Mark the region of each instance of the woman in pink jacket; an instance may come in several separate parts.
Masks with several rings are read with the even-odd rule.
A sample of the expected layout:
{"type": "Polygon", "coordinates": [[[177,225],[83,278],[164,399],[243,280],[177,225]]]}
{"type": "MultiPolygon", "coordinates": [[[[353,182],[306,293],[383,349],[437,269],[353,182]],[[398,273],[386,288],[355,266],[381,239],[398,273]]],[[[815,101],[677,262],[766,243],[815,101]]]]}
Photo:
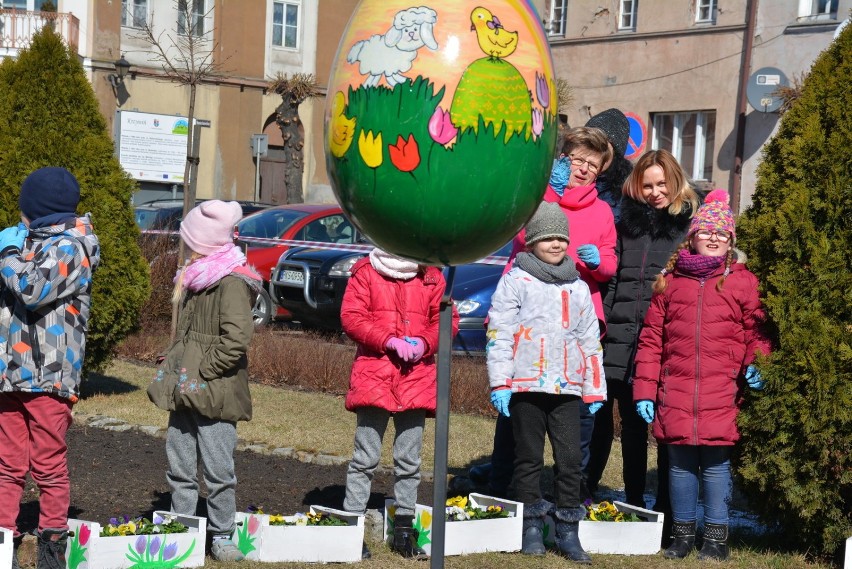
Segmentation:
{"type": "Polygon", "coordinates": [[[634,373],[633,395],[637,411],[653,428],[654,437],[668,447],[669,477],[674,541],[664,554],[668,558],[685,558],[694,546],[700,476],[704,494],[704,543],[698,559],[727,559],[728,508],[731,492],[730,453],[739,436],[736,419],[745,384],[756,391],[763,388],[760,372],[753,364],[758,353],[769,354],[770,344],[762,330],[765,317],[758,294],[758,279],[737,259],[734,250],[735,228],[726,190],[713,190],[692,219],[687,239],[678,248],[654,285],[654,294],[640,335],[634,373]]]}
{"type": "MultiPolygon", "coordinates": [[[[447,286],[441,271],[374,249],[369,256],[353,266],[341,308],[341,320],[344,331],[358,345],[345,404],[347,409],[357,414],[353,457],[348,468],[344,510],[363,515],[367,508],[373,474],[380,461],[383,435],[392,416],[396,434],[393,446],[395,477],[394,494],[396,502],[392,548],[405,557],[425,558],[425,552],[417,544],[417,534],[413,527],[414,510],[420,478],[420,456],[425,418],[434,415],[437,395],[435,355],[438,349],[440,302],[447,286]]],[[[453,336],[458,330],[458,315],[453,308],[453,336]]],[[[362,558],[370,558],[370,553],[365,543],[362,558]]]]}

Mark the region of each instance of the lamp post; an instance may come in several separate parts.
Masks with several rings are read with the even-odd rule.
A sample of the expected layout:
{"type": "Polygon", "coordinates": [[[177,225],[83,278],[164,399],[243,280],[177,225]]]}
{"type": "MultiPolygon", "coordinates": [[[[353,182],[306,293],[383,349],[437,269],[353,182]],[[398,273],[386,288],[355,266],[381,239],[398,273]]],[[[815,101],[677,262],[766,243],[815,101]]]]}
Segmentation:
{"type": "Polygon", "coordinates": [[[111,86],[116,97],[118,97],[118,89],[124,83],[124,79],[132,65],[122,56],[113,63],[115,68],[116,72],[107,76],[107,79],[111,86]]]}

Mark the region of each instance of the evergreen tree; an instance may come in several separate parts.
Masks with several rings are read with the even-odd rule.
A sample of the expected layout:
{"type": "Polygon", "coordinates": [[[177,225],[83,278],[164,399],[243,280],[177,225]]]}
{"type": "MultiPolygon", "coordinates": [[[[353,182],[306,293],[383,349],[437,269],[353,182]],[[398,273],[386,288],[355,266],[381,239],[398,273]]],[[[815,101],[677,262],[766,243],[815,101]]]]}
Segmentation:
{"type": "Polygon", "coordinates": [[[852,319],[852,108],[848,94],[852,93],[852,29],[850,25],[816,60],[796,101],[782,117],[777,134],[765,147],[752,206],[744,215],[738,228],[739,246],[749,254],[748,266],[760,279],[767,309],[778,336],[778,349],[760,366],[768,385],[739,416],[743,435],[738,470],[753,504],[767,521],[780,521],[790,541],[812,552],[839,552],[846,537],[852,534],[852,319]]]}
{"type": "Polygon", "coordinates": [[[114,155],[114,148],[91,86],[77,57],[51,28],[46,27],[34,36],[30,49],[21,50],[18,59],[6,59],[0,66],[0,228],[20,222],[18,202],[21,183],[30,172],[44,166],[60,166],[72,171],[81,185],[81,198],[78,213],[91,212],[93,225],[102,249],[100,266],[93,278],[92,308],[87,341],[85,367],[91,370],[102,369],[110,360],[115,346],[136,324],[141,306],[149,293],[148,269],[137,244],[138,232],[129,200],[136,184],[123,170],[114,155]]]}

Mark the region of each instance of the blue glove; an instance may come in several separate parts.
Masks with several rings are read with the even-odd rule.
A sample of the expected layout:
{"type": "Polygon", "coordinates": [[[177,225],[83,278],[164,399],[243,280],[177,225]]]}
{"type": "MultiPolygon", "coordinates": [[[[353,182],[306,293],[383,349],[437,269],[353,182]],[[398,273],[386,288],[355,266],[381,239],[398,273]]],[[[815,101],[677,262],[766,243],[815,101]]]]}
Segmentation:
{"type": "Polygon", "coordinates": [[[649,400],[643,400],[636,402],[636,409],[638,414],[649,424],[653,421],[655,412],[655,407],[653,402],[649,400]]]}
{"type": "Polygon", "coordinates": [[[557,159],[555,158],[549,182],[550,186],[561,196],[567,184],[571,174],[570,167],[570,159],[566,156],[563,156],[557,159]]]}
{"type": "Polygon", "coordinates": [[[13,227],[9,227],[1,231],[0,232],[0,251],[5,251],[8,249],[16,249],[20,251],[22,250],[27,236],[28,236],[28,228],[22,223],[20,223],[13,227]]]}
{"type": "Polygon", "coordinates": [[[510,389],[499,389],[491,392],[491,402],[498,413],[506,417],[510,417],[509,404],[512,393],[510,389]]]}
{"type": "Polygon", "coordinates": [[[588,268],[594,270],[600,265],[600,254],[598,248],[592,244],[587,244],[577,247],[577,256],[586,264],[588,268]]]}
{"type": "Polygon", "coordinates": [[[598,401],[590,403],[587,404],[587,409],[590,414],[593,415],[602,408],[604,402],[598,401]]]}
{"type": "Polygon", "coordinates": [[[745,373],[745,377],[749,387],[752,389],[759,391],[765,387],[765,382],[761,378],[761,374],[759,370],[753,365],[749,365],[745,373]]]}

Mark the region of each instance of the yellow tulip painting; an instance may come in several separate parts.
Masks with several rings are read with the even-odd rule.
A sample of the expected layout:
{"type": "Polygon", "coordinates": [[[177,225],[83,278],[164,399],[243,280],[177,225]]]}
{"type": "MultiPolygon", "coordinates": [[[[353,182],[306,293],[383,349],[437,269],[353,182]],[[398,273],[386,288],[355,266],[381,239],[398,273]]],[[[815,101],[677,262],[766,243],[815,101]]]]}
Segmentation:
{"type": "Polygon", "coordinates": [[[383,159],[382,152],[382,137],[381,132],[374,136],[372,131],[366,132],[363,129],[360,134],[358,143],[360,154],[366,166],[374,169],[379,167],[382,163],[383,159]]]}

